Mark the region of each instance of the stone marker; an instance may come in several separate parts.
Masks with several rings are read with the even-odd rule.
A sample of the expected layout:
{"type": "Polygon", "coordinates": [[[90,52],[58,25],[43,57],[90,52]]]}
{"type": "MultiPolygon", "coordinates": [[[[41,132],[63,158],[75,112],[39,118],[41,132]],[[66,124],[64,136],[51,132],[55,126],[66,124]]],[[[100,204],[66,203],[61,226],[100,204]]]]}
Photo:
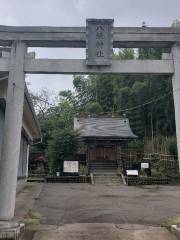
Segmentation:
{"type": "Polygon", "coordinates": [[[93,65],[91,66],[102,65],[107,66],[111,65],[112,61],[113,47],[113,34],[112,32],[114,19],[87,19],[86,24],[87,22],[86,42],[86,61],[87,65],[93,65]]]}

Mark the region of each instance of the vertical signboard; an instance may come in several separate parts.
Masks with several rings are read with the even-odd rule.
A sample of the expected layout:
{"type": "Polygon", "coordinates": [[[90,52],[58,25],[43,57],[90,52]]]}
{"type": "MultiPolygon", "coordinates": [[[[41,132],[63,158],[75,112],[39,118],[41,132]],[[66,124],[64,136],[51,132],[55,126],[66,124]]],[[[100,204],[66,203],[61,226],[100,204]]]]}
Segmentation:
{"type": "Polygon", "coordinates": [[[112,61],[113,45],[113,26],[114,20],[112,19],[87,19],[86,26],[86,64],[94,66],[98,65],[107,66],[111,65],[112,61]]]}

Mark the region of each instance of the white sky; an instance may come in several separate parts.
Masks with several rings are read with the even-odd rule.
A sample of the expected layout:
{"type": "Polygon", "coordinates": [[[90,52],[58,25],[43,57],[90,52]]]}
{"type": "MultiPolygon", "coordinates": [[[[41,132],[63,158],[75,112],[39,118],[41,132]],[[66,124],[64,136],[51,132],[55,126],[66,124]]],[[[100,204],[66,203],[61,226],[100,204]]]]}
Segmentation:
{"type": "MultiPolygon", "coordinates": [[[[173,20],[180,19],[180,0],[0,0],[0,25],[37,26],[85,26],[86,18],[114,18],[114,26],[140,26],[144,20],[148,26],[170,26],[173,20]]],[[[72,76],[66,75],[28,75],[26,80],[30,83],[29,88],[34,91],[38,91],[39,88],[45,87],[55,92],[66,89],[72,89],[72,76]]],[[[36,56],[41,58],[45,57],[52,58],[85,58],[85,51],[81,49],[45,49],[41,48],[36,50],[36,56]]]]}

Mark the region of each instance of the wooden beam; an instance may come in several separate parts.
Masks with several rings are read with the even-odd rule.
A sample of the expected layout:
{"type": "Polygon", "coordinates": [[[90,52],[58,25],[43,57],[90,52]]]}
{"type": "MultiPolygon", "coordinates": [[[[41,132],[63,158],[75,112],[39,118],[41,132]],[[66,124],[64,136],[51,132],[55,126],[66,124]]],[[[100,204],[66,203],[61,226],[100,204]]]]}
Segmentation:
{"type": "Polygon", "coordinates": [[[80,60],[76,59],[72,60],[64,59],[59,60],[57,59],[25,59],[25,64],[24,69],[26,73],[43,74],[43,73],[50,74],[107,74],[173,74],[174,71],[173,66],[173,60],[128,60],[114,61],[110,67],[104,66],[87,66],[85,60],[80,60]]]}
{"type": "MultiPolygon", "coordinates": [[[[18,40],[23,41],[27,43],[29,47],[61,47],[86,48],[86,27],[26,27],[4,26],[0,26],[0,46],[11,46],[13,40],[18,40]]],[[[145,27],[147,28],[127,27],[115,27],[113,30],[113,46],[117,48],[126,47],[170,47],[174,42],[180,42],[180,29],[171,27],[153,28],[145,27]]]]}

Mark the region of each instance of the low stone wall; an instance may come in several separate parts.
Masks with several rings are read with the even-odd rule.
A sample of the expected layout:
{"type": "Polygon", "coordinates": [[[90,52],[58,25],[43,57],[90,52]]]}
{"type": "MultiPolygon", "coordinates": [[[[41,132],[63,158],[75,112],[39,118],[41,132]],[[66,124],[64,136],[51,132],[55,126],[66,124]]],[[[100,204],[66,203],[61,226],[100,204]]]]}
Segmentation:
{"type": "Polygon", "coordinates": [[[125,177],[125,178],[127,185],[155,185],[164,184],[168,184],[170,183],[170,179],[167,177],[138,177],[128,176],[130,177],[125,177]]]}
{"type": "Polygon", "coordinates": [[[50,176],[51,177],[46,177],[46,181],[48,182],[55,183],[91,183],[91,179],[90,176],[62,176],[58,177],[50,176]]]}

